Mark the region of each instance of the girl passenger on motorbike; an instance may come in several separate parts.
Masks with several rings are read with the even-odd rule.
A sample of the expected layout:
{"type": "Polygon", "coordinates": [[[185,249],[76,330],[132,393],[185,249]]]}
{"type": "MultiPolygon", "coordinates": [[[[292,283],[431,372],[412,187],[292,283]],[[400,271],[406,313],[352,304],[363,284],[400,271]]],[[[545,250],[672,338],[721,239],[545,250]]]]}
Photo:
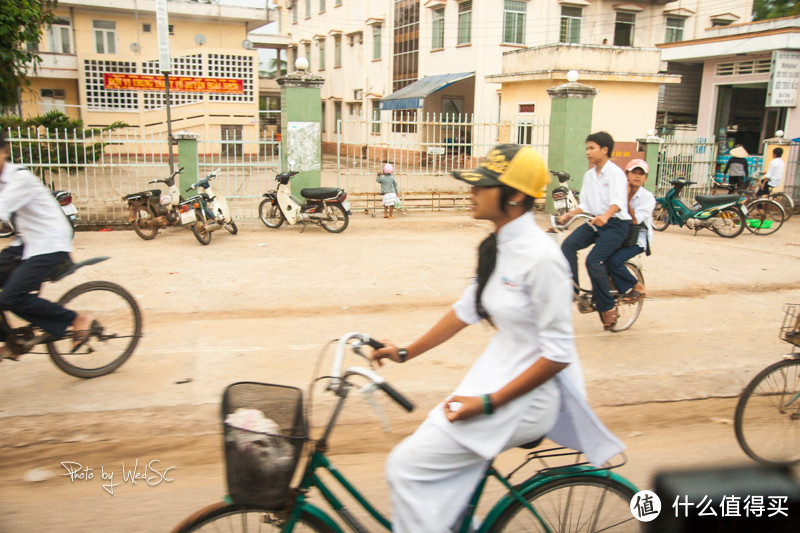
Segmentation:
{"type": "Polygon", "coordinates": [[[570,267],[555,242],[537,226],[531,211],[535,197],[542,197],[549,175],[540,154],[528,146],[506,144],[495,147],[475,169],[453,172],[454,176],[472,185],[472,218],[490,221],[496,230],[479,245],[477,276],[450,310],[427,332],[403,349],[386,340],[384,348],[374,351],[371,358],[381,364],[384,358],[401,364],[445,342],[467,326],[485,319],[498,330],[454,393],[434,408],[416,432],[397,446],[387,459],[386,472],[391,491],[394,532],[450,532],[494,456],[505,450],[548,436],[553,441],[585,452],[590,461],[598,465],[621,451],[624,446],[597,421],[586,402],[582,375],[573,340],[571,313],[573,295],[570,267]]]}

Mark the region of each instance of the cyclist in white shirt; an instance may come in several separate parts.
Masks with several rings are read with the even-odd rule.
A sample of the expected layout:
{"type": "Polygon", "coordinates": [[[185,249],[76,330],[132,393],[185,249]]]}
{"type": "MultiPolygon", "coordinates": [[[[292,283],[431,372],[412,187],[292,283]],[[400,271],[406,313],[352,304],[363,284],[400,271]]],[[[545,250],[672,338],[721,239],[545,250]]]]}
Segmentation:
{"type": "Polygon", "coordinates": [[[391,452],[385,468],[393,507],[392,531],[400,533],[443,533],[452,531],[491,460],[502,451],[537,440],[545,435],[559,444],[584,451],[591,462],[600,465],[625,447],[603,427],[586,403],[583,379],[573,339],[572,316],[572,287],[569,266],[555,242],[537,226],[531,211],[535,197],[542,197],[550,176],[540,155],[528,146],[506,144],[495,147],[476,169],[453,172],[454,176],[472,185],[472,218],[490,221],[496,230],[480,244],[476,281],[469,285],[450,311],[427,332],[403,349],[386,340],[384,348],[374,351],[371,358],[381,364],[384,358],[401,364],[445,342],[467,326],[485,319],[498,331],[451,396],[434,408],[420,427],[391,452]]]}
{"type": "Polygon", "coordinates": [[[91,321],[87,316],[72,311],[38,296],[37,292],[45,278],[70,258],[73,230],[53,194],[26,168],[7,162],[8,150],[4,132],[0,131],[0,220],[10,222],[16,233],[16,239],[0,253],[0,309],[10,311],[57,338],[63,337],[71,326],[74,335],[73,348],[77,350],[85,341],[91,321]]]}
{"type": "Polygon", "coordinates": [[[623,246],[612,254],[607,261],[608,271],[619,292],[626,293],[622,300],[626,303],[634,303],[644,298],[646,291],[644,285],[630,273],[624,263],[631,258],[644,252],[650,255],[650,243],[653,237],[652,216],[656,203],[654,195],[648,190],[643,187],[649,171],[649,165],[642,159],[633,159],[626,166],[626,174],[629,182],[628,203],[628,211],[632,218],[632,223],[642,227],[637,230],[638,235],[635,243],[629,246],[623,246]]]}
{"type": "Polygon", "coordinates": [[[773,158],[769,165],[765,176],[761,181],[760,186],[756,194],[757,197],[764,196],[771,194],[772,190],[780,185],[782,181],[785,168],[785,163],[781,157],[783,153],[783,149],[780,147],[773,148],[773,158]]]}
{"type": "Polygon", "coordinates": [[[594,301],[605,329],[609,330],[616,324],[618,313],[613,299],[610,294],[606,261],[622,244],[626,238],[630,227],[630,216],[627,209],[628,201],[628,183],[624,172],[610,160],[614,144],[613,138],[607,132],[596,132],[586,138],[586,157],[591,167],[584,176],[578,207],[561,216],[558,223],[563,224],[578,214],[588,213],[594,215],[590,225],[584,224],[575,229],[562,244],[561,248],[569,263],[572,271],[576,295],[579,284],[578,275],[577,252],[594,244],[593,248],[586,258],[586,266],[592,284],[594,301]]]}

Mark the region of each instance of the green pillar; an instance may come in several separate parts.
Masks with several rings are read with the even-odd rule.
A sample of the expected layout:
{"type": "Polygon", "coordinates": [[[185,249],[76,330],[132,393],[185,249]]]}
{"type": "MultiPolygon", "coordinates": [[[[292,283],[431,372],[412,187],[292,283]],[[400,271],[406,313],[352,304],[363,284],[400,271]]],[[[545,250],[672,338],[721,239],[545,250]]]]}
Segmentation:
{"type": "Polygon", "coordinates": [[[198,181],[198,173],[199,169],[198,158],[198,149],[197,142],[200,134],[183,131],[181,132],[176,132],[173,136],[178,146],[178,168],[184,168],[178,178],[178,187],[180,193],[185,199],[192,195],[186,191],[190,186],[198,181]]]}
{"type": "Polygon", "coordinates": [[[283,169],[288,169],[291,161],[291,169],[301,172],[290,181],[292,193],[299,196],[299,191],[305,187],[319,187],[321,182],[321,95],[320,88],[324,82],[324,78],[306,72],[307,65],[301,62],[295,66],[299,69],[287,76],[279,77],[277,81],[281,88],[281,164],[283,169]]]}
{"type": "MultiPolygon", "coordinates": [[[[549,133],[548,165],[550,170],[568,172],[572,177],[571,187],[580,191],[583,177],[587,169],[587,163],[585,155],[585,139],[591,132],[593,101],[598,89],[572,81],[546,90],[552,99],[549,133]]],[[[553,178],[547,188],[546,205],[547,212],[554,213],[551,194],[552,189],[559,185],[557,179],[553,178]]]]}
{"type": "Polygon", "coordinates": [[[649,135],[645,138],[641,139],[637,139],[639,146],[639,151],[644,152],[644,158],[647,163],[650,170],[646,181],[644,187],[655,195],[658,177],[658,158],[660,145],[664,140],[654,135],[649,135]]]}

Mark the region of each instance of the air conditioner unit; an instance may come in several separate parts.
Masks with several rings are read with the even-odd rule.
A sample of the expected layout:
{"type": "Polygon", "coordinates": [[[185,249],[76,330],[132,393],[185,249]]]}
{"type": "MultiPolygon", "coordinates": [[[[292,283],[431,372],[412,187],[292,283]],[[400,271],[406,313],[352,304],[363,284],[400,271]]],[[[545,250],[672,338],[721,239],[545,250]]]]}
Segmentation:
{"type": "Polygon", "coordinates": [[[363,94],[363,90],[361,89],[355,89],[354,92],[354,100],[362,100],[363,94]]]}

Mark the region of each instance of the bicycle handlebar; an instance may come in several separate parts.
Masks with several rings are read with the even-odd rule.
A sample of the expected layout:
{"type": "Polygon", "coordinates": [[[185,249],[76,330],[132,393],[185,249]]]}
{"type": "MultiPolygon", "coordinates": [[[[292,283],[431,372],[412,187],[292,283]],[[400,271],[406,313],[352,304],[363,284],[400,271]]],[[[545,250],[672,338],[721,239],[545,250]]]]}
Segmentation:
{"type": "Polygon", "coordinates": [[[373,370],[361,367],[352,367],[348,368],[343,372],[342,366],[345,354],[345,350],[351,340],[356,339],[356,344],[352,347],[355,349],[364,344],[368,345],[375,349],[384,348],[383,344],[366,334],[357,332],[349,332],[339,339],[336,350],[332,366],[331,375],[333,379],[332,388],[337,389],[341,386],[345,378],[350,375],[360,375],[371,381],[402,407],[408,411],[414,410],[414,404],[398,391],[387,383],[385,379],[373,370]]]}
{"type": "Polygon", "coordinates": [[[583,213],[585,214],[581,214],[575,215],[568,221],[563,225],[559,225],[557,222],[557,215],[550,215],[551,226],[558,231],[565,231],[577,220],[585,220],[592,228],[596,232],[598,231],[596,227],[590,222],[594,217],[594,215],[583,213]]]}

